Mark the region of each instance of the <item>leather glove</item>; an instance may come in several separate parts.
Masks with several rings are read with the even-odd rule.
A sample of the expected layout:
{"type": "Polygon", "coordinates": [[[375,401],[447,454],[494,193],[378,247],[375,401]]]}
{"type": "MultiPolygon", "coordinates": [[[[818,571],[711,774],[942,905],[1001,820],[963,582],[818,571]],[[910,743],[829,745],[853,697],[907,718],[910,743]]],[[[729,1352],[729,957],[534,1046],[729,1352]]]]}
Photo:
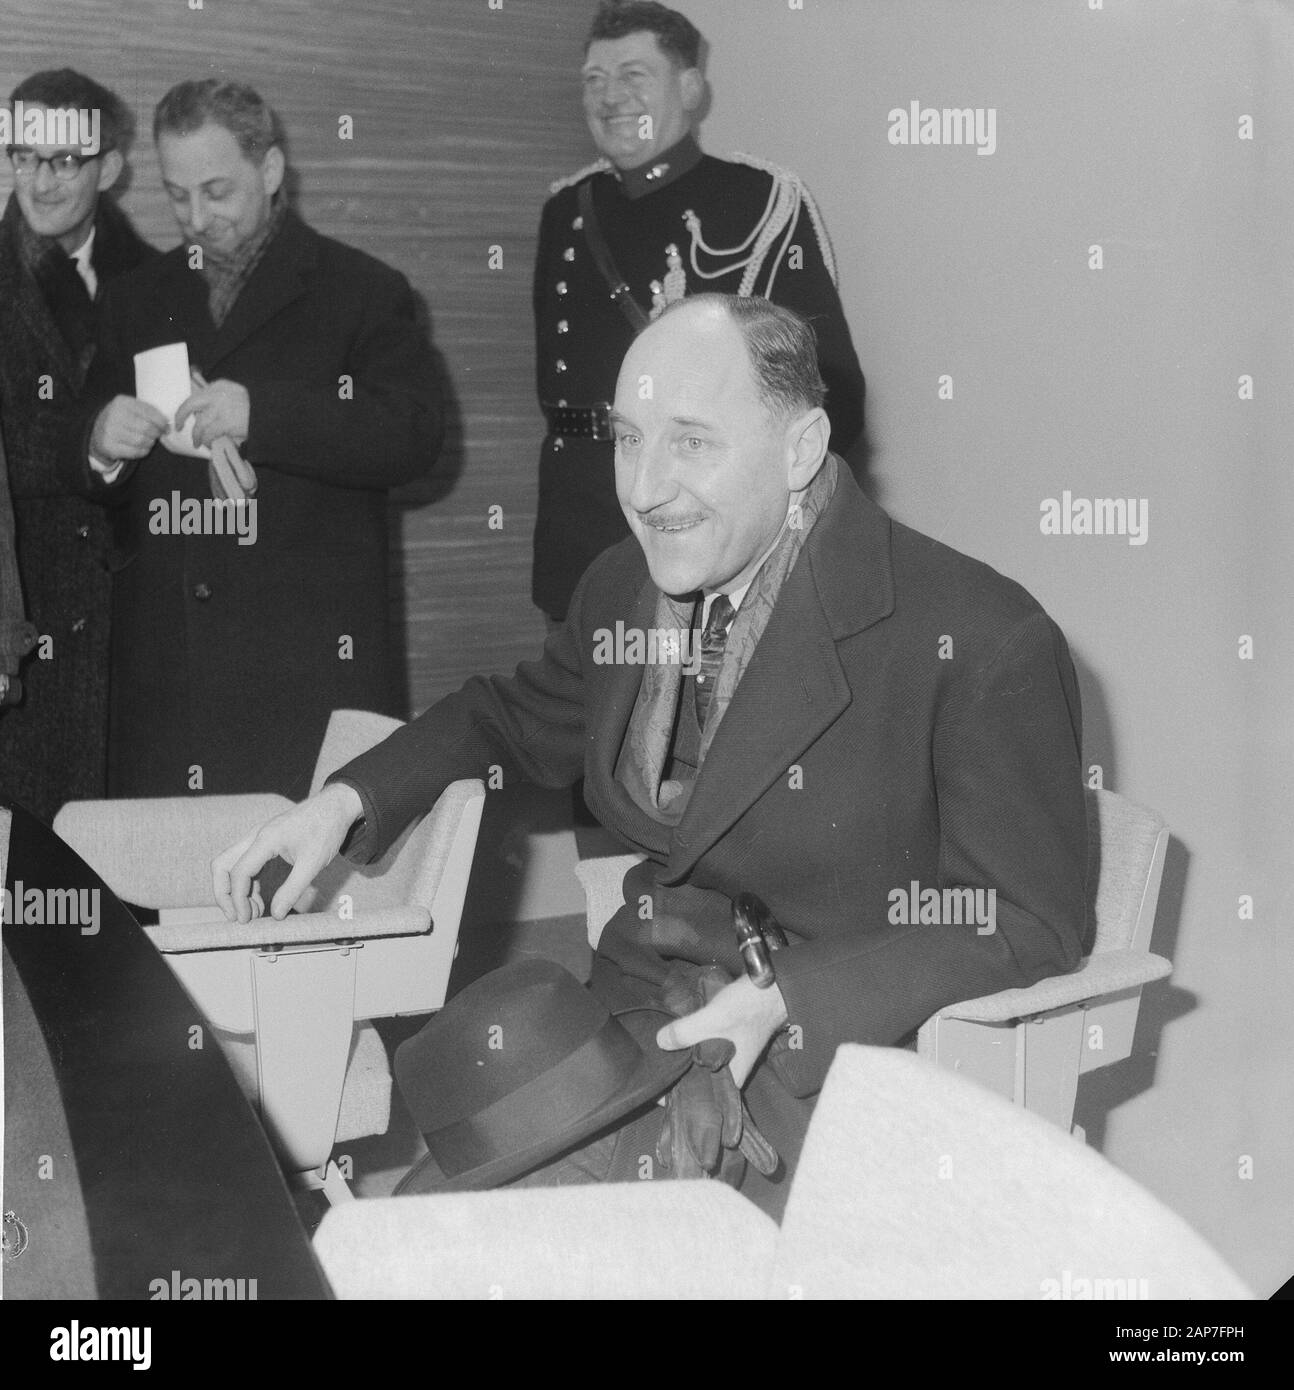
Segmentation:
{"type": "MultiPolygon", "coordinates": [[[[708,1039],[692,1046],[692,1067],[668,1095],[657,1150],[657,1162],[672,1178],[698,1178],[715,1176],[733,1185],[740,1180],[746,1160],[767,1176],[777,1171],[778,1154],[751,1121],[728,1066],[736,1049],[728,1039],[708,1039]]],[[[673,961],[661,988],[665,1007],[679,1017],[705,1006],[733,978],[719,966],[700,967],[673,961]]]]}
{"type": "Polygon", "coordinates": [[[237,448],[227,436],[221,436],[212,444],[212,456],[208,468],[209,483],[213,497],[224,500],[242,501],[253,495],[257,489],[257,479],[253,466],[242,459],[237,448]]]}

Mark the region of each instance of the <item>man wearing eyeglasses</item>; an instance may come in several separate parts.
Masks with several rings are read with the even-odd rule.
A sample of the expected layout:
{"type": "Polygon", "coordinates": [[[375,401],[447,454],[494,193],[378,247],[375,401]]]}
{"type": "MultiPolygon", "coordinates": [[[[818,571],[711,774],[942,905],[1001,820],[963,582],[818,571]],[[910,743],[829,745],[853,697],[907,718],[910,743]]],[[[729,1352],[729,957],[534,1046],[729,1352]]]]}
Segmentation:
{"type": "Polygon", "coordinates": [[[80,396],[94,350],[98,312],[106,285],[153,255],[108,194],[122,173],[133,120],[115,94],[78,72],[63,69],[37,73],[19,84],[10,97],[11,126],[4,164],[12,179],[11,193],[0,224],[0,405],[14,510],[19,569],[28,612],[42,639],[21,669],[22,698],[0,722],[0,785],[32,812],[48,820],[64,801],[104,795],[110,612],[109,529],[104,510],[77,494],[78,479],[64,475],[60,441],[80,396]],[[98,135],[87,144],[58,142],[85,138],[91,129],[98,135]],[[56,142],[21,143],[40,134],[56,142]]]}

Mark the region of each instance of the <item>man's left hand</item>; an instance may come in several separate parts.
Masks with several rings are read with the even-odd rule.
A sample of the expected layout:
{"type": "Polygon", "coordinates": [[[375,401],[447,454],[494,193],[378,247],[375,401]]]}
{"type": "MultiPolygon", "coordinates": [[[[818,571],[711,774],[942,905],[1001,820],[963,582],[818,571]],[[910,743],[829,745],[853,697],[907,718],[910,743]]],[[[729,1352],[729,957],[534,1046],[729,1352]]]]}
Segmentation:
{"type": "Polygon", "coordinates": [[[760,990],[749,978],[743,977],[721,989],[708,1005],[663,1027],[657,1035],[657,1043],[663,1050],[680,1050],[711,1038],[730,1039],[736,1050],[729,1066],[737,1086],[743,1086],[772,1037],[788,1018],[785,1002],[776,984],[760,990]]]}
{"type": "Polygon", "coordinates": [[[193,443],[200,446],[209,446],[218,438],[226,436],[239,445],[246,442],[250,425],[250,397],[246,387],[224,378],[205,385],[195,372],[195,380],[200,386],[179,408],[175,417],[175,428],[182,431],[189,416],[194,418],[193,443]]]}

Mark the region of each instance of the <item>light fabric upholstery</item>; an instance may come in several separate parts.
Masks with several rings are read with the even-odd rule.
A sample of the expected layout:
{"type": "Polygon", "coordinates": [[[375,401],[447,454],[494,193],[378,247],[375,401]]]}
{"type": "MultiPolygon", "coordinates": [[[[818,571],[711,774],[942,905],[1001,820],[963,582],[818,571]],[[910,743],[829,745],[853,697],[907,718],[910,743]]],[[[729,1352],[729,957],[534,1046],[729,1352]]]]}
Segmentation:
{"type": "MultiPolygon", "coordinates": [[[[340,857],[322,871],[300,901],[301,910],[280,923],[266,916],[244,924],[226,922],[212,898],[211,858],[293,804],[276,794],[69,803],[60,813],[54,828],[126,901],[159,910],[160,924],[145,929],[207,1017],[249,1098],[259,1105],[284,1160],[300,1171],[322,1168],[333,1143],[385,1131],[390,1115],[391,1077],[380,1037],[367,1018],[439,1009],[445,1000],[484,796],[482,783],[472,780],[451,783],[428,813],[408,828],[377,863],[359,868],[340,857]]],[[[315,789],[337,767],[399,727],[399,721],[361,711],[338,710],[332,713],[313,777],[315,789]]]]}
{"type": "Polygon", "coordinates": [[[624,875],[636,864],[641,863],[645,856],[638,853],[580,860],[575,870],[586,894],[587,932],[590,946],[596,950],[601,934],[607,923],[624,902],[623,889],[624,875]]]}
{"type": "Polygon", "coordinates": [[[904,1050],[846,1045],[838,1050],[811,1123],[781,1228],[733,1190],[713,1182],[654,1182],[374,1199],[332,1209],[315,1236],[316,1253],[340,1298],[739,1298],[1032,1299],[1251,1298],[1242,1281],[1200,1237],[1149,1193],[1062,1131],[974,1084],[904,1050]]]}
{"type": "Polygon", "coordinates": [[[337,1296],[347,1299],[750,1299],[762,1296],[777,1237],[776,1223],[729,1187],[715,1182],[648,1182],[371,1199],[332,1208],[315,1237],[316,1251],[337,1296]]]}
{"type": "Polygon", "coordinates": [[[268,794],[69,802],[57,813],[53,828],[93,868],[120,899],[148,909],[204,907],[221,916],[213,901],[210,868],[213,844],[218,849],[236,842],[260,823],[292,807],[287,797],[268,794]]]}
{"type": "Polygon", "coordinates": [[[1032,1299],[1069,1298],[1252,1298],[1235,1273],[1184,1221],[1112,1165],[1058,1128],[906,1050],[847,1046],[839,1049],[813,1118],[785,1212],[772,1281],[772,1296],[814,1298],[854,1297],[1032,1299]]]}

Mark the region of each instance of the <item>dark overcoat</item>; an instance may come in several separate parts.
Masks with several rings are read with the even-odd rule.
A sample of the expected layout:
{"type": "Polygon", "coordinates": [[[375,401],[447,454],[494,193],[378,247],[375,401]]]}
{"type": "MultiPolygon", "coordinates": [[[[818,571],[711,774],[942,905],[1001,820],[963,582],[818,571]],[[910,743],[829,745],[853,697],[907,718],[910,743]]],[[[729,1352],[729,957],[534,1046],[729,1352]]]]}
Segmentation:
{"type": "Polygon", "coordinates": [[[102,509],[82,496],[78,469],[68,473],[62,447],[69,421],[74,417],[94,347],[94,318],[112,281],[156,255],[109,197],[100,197],[91,259],[98,282],[97,303],[91,305],[70,259],[40,284],[18,251],[19,205],[12,195],[0,223],[0,407],[14,508],[17,551],[28,615],[44,639],[23,665],[24,700],[0,721],[0,786],[37,816],[49,821],[65,800],[102,797],[105,786],[110,616],[109,525],[102,509]]]}
{"type": "MultiPolygon", "coordinates": [[[[792,1029],[775,1063],[758,1067],[748,1089],[753,1111],[793,1166],[813,1098],[840,1043],[896,1044],[945,1004],[1029,983],[1074,968],[1084,947],[1086,843],[1079,692],[1065,638],[1028,592],[985,565],[895,522],[865,497],[842,466],[833,498],[809,534],[707,753],[682,820],[672,832],[642,811],[614,775],[642,677],[642,666],[597,663],[598,631],[654,627],[657,594],[636,541],[617,545],[594,562],[539,660],[521,665],[512,678],[474,679],[337,774],[358,788],[365,822],[348,854],[361,861],[380,853],[449,781],[501,767],[503,776],[559,787],[583,775],[587,802],[598,819],[648,860],[625,880],[626,905],[606,927],[594,966],[595,981],[620,992],[658,983],[671,957],[741,969],[731,923],[730,898],[744,889],[760,894],[786,929],[791,944],[774,958],[792,1029]],[[993,931],[968,922],[911,920],[912,884],[924,890],[969,887],[994,903],[993,931]]],[[[753,1174],[751,1195],[776,1210],[786,1189],[762,1193],[753,1174]]]]}
{"type": "Polygon", "coordinates": [[[242,451],[258,472],[255,543],[227,534],[174,534],[188,500],[210,498],[206,461],[173,455],[160,445],[100,492],[115,512],[123,562],[115,577],[109,782],[112,795],[140,796],[267,791],[303,796],[331,709],[356,708],[398,713],[388,646],[387,490],[429,470],[441,443],[442,417],[432,355],[405,276],[362,253],[316,233],[290,212],[219,329],[209,315],[206,284],[182,246],[112,287],[105,304],[100,347],[87,388],[88,408],[75,449],[85,452],[93,417],[114,394],[134,394],[133,353],[182,340],[206,380],[229,379],[248,388],[251,432],[242,451]]]}

